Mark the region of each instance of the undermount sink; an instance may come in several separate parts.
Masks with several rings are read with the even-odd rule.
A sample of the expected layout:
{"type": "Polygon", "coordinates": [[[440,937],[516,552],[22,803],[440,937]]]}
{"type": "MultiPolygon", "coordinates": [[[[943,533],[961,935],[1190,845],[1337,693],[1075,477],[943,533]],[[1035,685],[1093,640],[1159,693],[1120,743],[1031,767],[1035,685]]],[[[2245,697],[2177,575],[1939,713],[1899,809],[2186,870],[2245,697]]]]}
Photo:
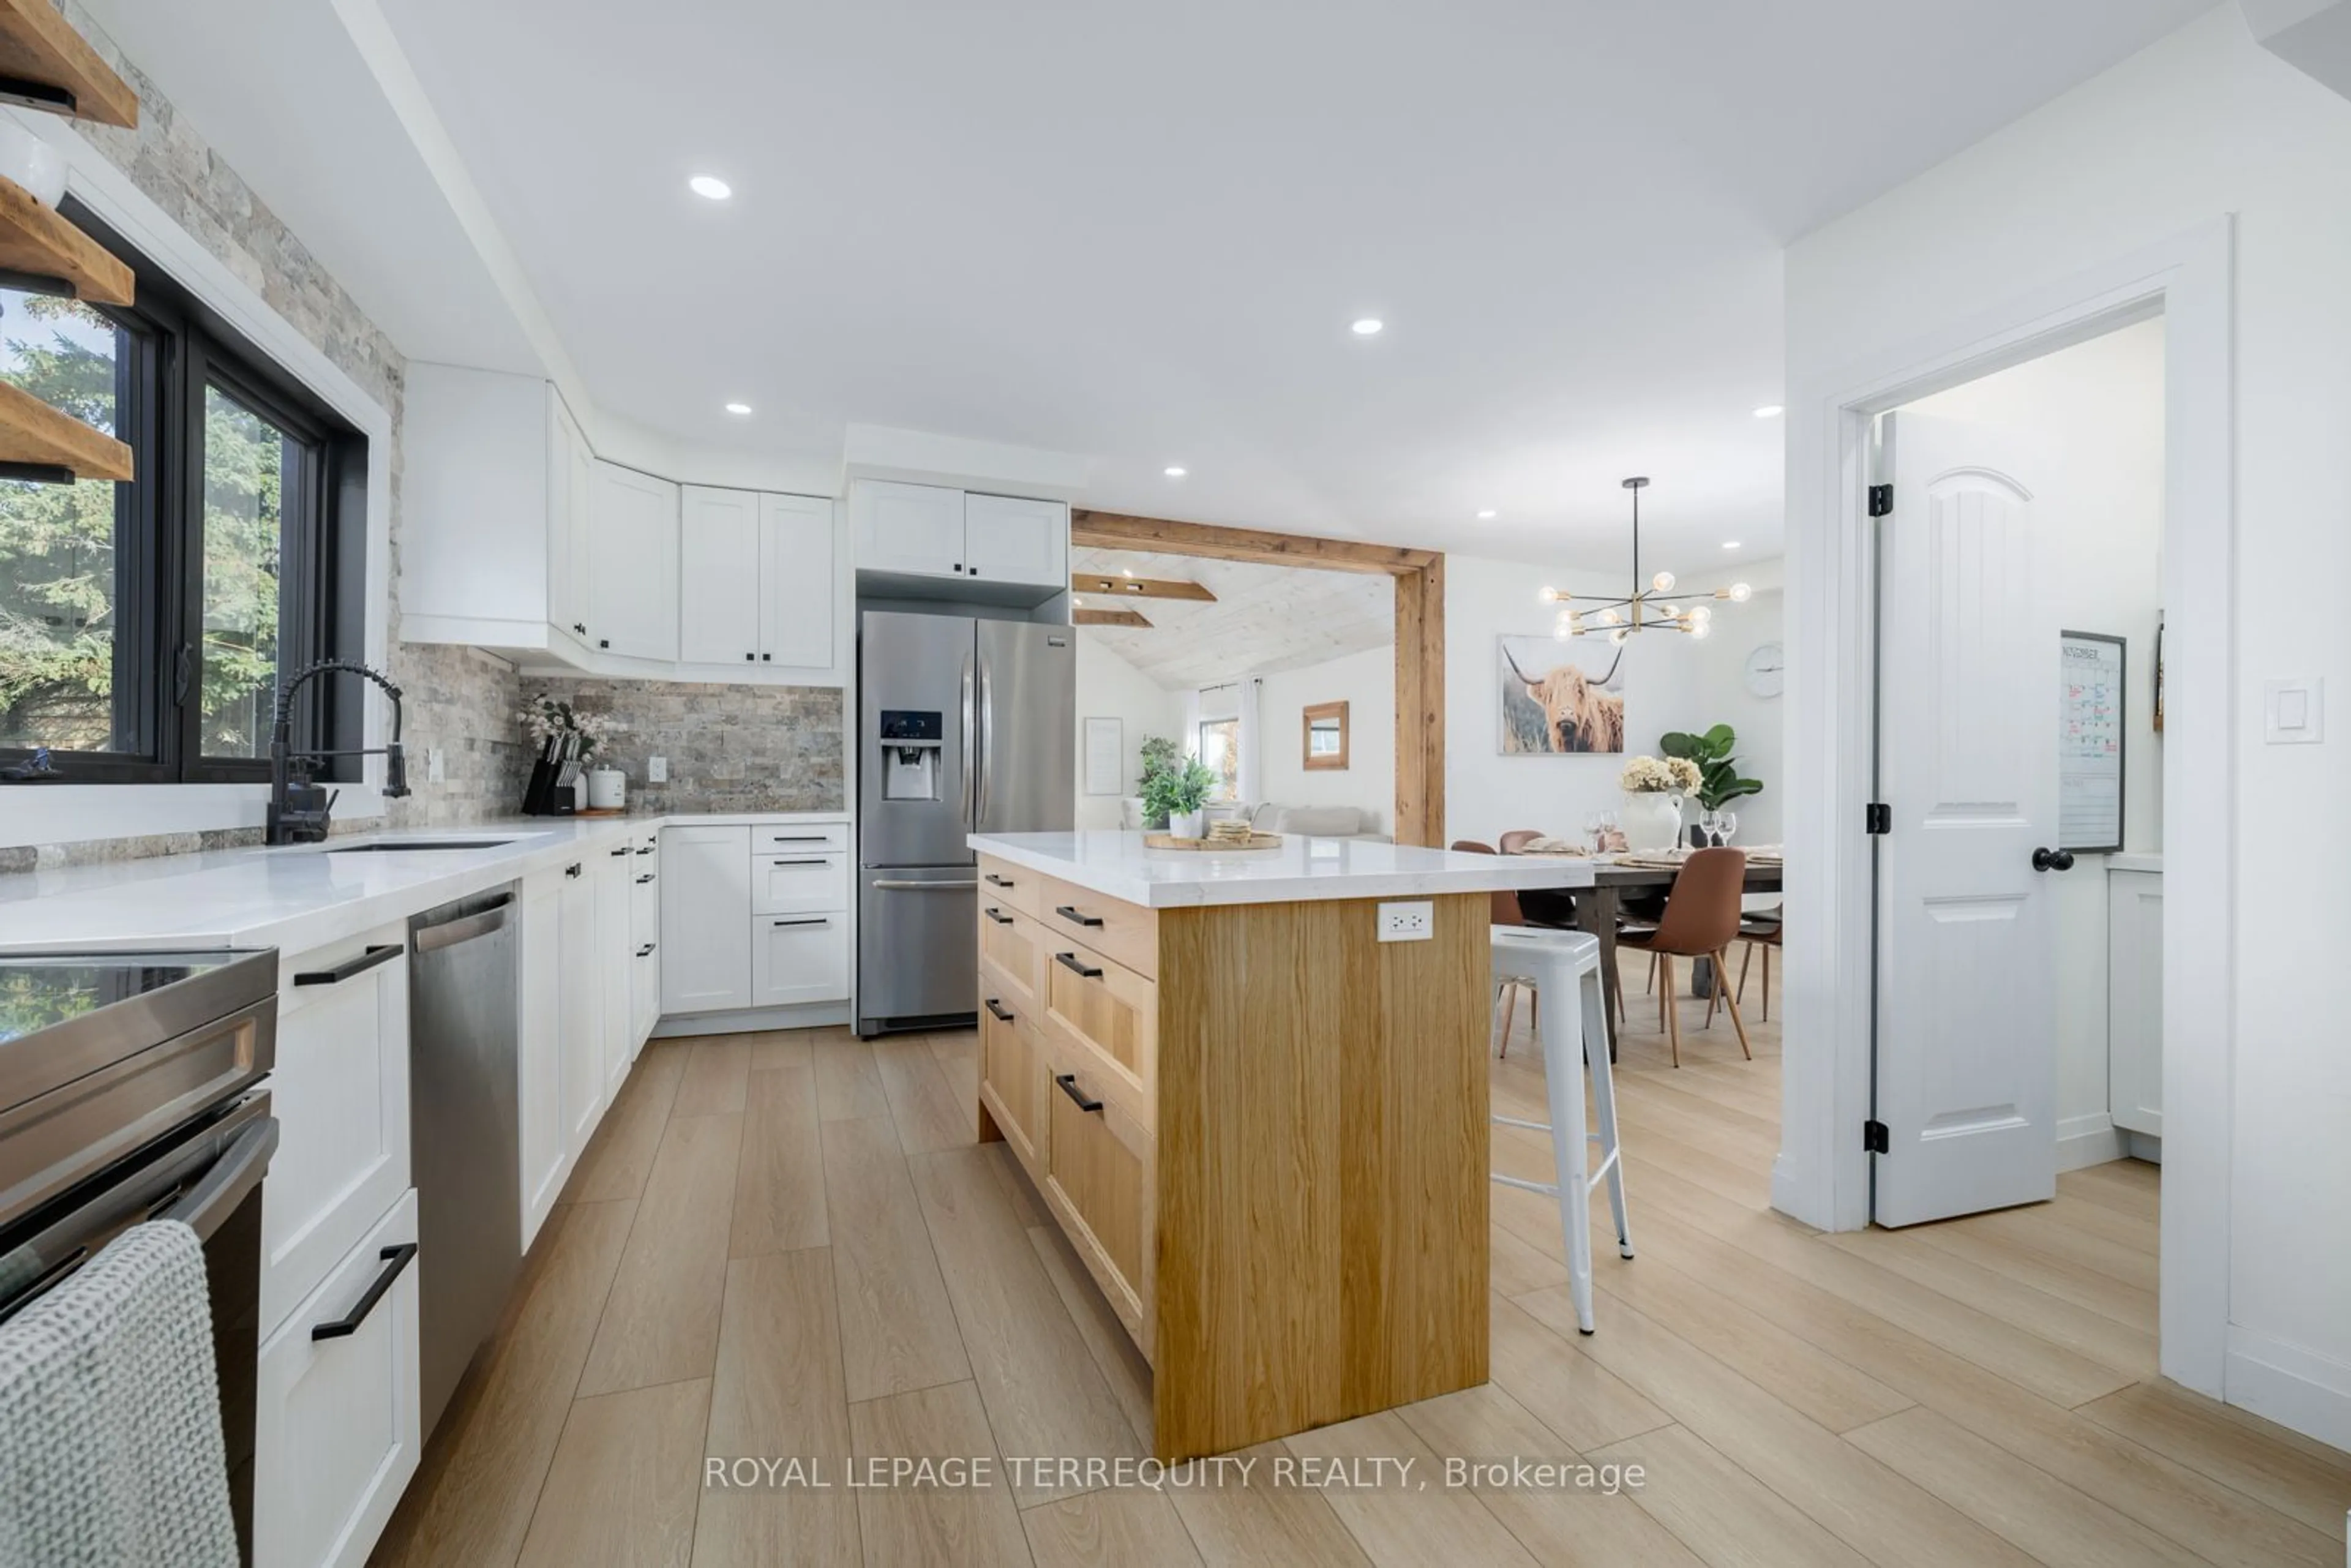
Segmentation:
{"type": "Polygon", "coordinates": [[[395,853],[418,852],[452,852],[486,849],[512,842],[511,839],[483,839],[485,840],[379,841],[328,847],[324,852],[331,854],[371,852],[395,853]]]}

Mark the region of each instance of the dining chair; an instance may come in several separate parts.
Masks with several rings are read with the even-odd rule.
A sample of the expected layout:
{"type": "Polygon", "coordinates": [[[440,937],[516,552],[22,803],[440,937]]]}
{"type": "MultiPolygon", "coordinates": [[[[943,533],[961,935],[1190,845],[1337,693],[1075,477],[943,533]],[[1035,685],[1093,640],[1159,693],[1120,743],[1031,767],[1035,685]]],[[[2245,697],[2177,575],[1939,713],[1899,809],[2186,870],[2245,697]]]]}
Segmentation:
{"type": "Polygon", "coordinates": [[[1675,957],[1708,958],[1713,966],[1713,997],[1727,1004],[1747,1060],[1752,1060],[1751,1048],[1727,979],[1726,950],[1740,935],[1746,858],[1743,851],[1730,848],[1711,848],[1693,852],[1678,869],[1655,929],[1619,933],[1618,946],[1651,953],[1657,960],[1660,1026],[1668,1035],[1674,1067],[1678,1067],[1679,1028],[1675,995],[1675,957]]]}
{"type": "Polygon", "coordinates": [[[1742,918],[1739,935],[1743,945],[1741,967],[1734,994],[1743,1002],[1749,966],[1760,947],[1762,956],[1761,1019],[1768,1022],[1772,951],[1782,946],[1783,904],[1749,914],[1742,918]]]}
{"type": "MultiPolygon", "coordinates": [[[[1496,980],[1495,1005],[1503,1009],[1500,1055],[1506,1057],[1519,988],[1524,987],[1530,992],[1531,1027],[1540,1039],[1540,992],[1530,978],[1511,977],[1496,980]]],[[[1489,925],[1494,927],[1531,926],[1524,914],[1517,892],[1510,890],[1496,890],[1490,893],[1489,925]]],[[[1489,854],[1498,853],[1494,846],[1467,839],[1453,841],[1449,847],[1453,852],[1489,854]]]]}
{"type": "Polygon", "coordinates": [[[1501,834],[1499,841],[1499,852],[1506,855],[1517,853],[1544,835],[1538,830],[1512,830],[1501,834]]]}

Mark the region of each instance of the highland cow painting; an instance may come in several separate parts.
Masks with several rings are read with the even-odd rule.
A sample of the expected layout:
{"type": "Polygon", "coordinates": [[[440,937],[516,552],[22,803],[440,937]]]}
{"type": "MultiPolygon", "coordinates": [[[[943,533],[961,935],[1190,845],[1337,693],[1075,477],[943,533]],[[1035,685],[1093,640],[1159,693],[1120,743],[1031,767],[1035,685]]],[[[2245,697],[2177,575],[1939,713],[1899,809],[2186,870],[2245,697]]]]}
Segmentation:
{"type": "Polygon", "coordinates": [[[1497,671],[1500,699],[1499,751],[1504,755],[1620,754],[1624,752],[1625,714],[1620,648],[1597,636],[1562,642],[1548,636],[1499,635],[1497,671]]]}

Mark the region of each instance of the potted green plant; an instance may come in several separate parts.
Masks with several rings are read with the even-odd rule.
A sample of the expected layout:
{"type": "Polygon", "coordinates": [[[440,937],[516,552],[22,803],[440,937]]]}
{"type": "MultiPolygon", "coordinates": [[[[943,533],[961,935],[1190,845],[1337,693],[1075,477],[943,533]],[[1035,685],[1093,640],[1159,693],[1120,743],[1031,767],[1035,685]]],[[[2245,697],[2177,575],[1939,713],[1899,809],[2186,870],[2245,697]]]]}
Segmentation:
{"type": "Polygon", "coordinates": [[[1204,806],[1217,781],[1216,774],[1196,758],[1165,767],[1146,778],[1143,785],[1146,820],[1165,821],[1169,831],[1178,837],[1197,839],[1205,836],[1204,806]]]}
{"type": "Polygon", "coordinates": [[[1181,747],[1175,739],[1147,735],[1139,745],[1138,795],[1130,801],[1133,814],[1128,821],[1150,829],[1165,829],[1167,824],[1164,811],[1155,813],[1147,801],[1148,786],[1155,776],[1180,763],[1182,759],[1181,747]]]}
{"type": "Polygon", "coordinates": [[[1740,775],[1737,758],[1731,754],[1737,738],[1731,726],[1719,723],[1704,733],[1669,732],[1661,737],[1660,747],[1667,758],[1685,759],[1696,765],[1700,778],[1691,792],[1707,812],[1719,811],[1731,800],[1763,790],[1761,781],[1740,775]]]}

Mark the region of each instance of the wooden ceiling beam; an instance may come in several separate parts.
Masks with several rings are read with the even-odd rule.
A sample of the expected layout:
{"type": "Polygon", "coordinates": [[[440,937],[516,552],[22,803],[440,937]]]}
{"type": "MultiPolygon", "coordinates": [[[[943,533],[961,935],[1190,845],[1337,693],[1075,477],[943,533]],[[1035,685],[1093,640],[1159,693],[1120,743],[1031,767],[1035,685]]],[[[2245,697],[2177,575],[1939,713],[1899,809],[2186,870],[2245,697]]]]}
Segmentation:
{"type": "Polygon", "coordinates": [[[1205,585],[1193,581],[1138,578],[1111,574],[1073,572],[1071,579],[1073,592],[1123,597],[1215,602],[1217,596],[1205,585]]]}
{"type": "Polygon", "coordinates": [[[1423,571],[1442,559],[1440,552],[1367,544],[1356,541],[1231,528],[1080,509],[1071,513],[1072,548],[1095,548],[1185,555],[1212,559],[1327,570],[1381,572],[1395,576],[1423,571]]]}
{"type": "Polygon", "coordinates": [[[1072,611],[1072,623],[1078,625],[1114,626],[1139,629],[1151,629],[1153,623],[1140,612],[1125,609],[1109,610],[1082,608],[1072,611]]]}

